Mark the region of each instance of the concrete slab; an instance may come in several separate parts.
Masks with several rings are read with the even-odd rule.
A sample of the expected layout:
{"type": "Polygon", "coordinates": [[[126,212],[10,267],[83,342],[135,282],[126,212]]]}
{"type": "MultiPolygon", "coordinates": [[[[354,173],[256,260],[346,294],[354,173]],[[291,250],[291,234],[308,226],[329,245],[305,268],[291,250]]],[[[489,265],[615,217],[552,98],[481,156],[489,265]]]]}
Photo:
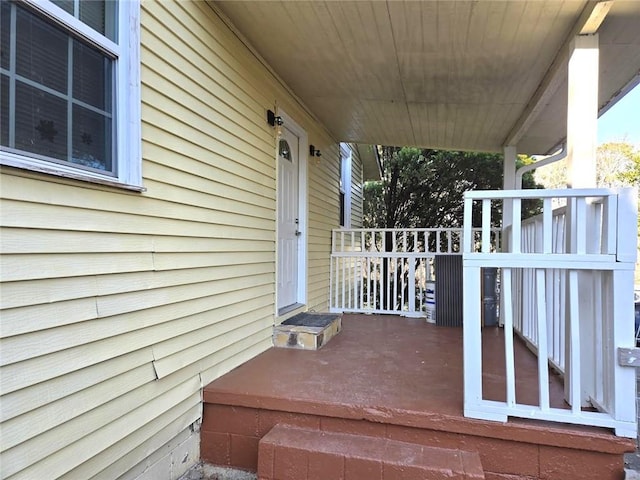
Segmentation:
{"type": "Polygon", "coordinates": [[[235,469],[211,465],[204,463],[199,463],[186,472],[179,480],[257,480],[257,474],[235,469]]]}

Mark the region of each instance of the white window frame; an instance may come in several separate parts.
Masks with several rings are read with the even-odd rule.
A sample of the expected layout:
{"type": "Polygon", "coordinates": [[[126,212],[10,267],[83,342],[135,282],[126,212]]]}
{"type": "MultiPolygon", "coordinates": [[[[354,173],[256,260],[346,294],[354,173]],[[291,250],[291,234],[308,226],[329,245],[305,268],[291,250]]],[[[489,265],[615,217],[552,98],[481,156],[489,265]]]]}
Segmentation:
{"type": "Polygon", "coordinates": [[[140,60],[140,0],[122,0],[117,3],[118,43],[114,42],[104,36],[48,0],[23,0],[23,3],[42,14],[53,23],[106,51],[114,56],[115,82],[115,130],[113,150],[115,154],[116,175],[89,171],[69,165],[57,163],[32,156],[27,153],[17,153],[0,146],[0,165],[8,166],[101,184],[110,185],[142,192],[141,151],[140,60]]]}
{"type": "Polygon", "coordinates": [[[348,230],[351,226],[351,193],[352,171],[352,153],[349,145],[345,143],[340,143],[340,191],[344,196],[344,224],[340,226],[348,230]]]}

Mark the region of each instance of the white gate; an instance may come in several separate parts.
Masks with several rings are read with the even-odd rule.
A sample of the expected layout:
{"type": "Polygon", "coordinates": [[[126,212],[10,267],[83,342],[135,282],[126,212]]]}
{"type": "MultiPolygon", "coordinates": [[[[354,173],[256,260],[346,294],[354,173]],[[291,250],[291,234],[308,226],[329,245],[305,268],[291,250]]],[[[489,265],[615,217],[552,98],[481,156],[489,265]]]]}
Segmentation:
{"type": "Polygon", "coordinates": [[[482,204],[482,238],[488,238],[490,214],[497,202],[513,201],[512,226],[502,252],[493,252],[484,248],[477,249],[470,235],[465,237],[463,259],[464,281],[464,344],[465,416],[505,421],[508,416],[523,417],[614,428],[618,436],[636,437],[637,429],[635,411],[635,370],[618,364],[617,349],[634,347],[633,280],[636,254],[637,194],[634,190],[570,189],[570,190],[471,192],[465,193],[465,232],[473,231],[472,208],[475,201],[482,204]],[[482,393],[482,350],[480,316],[477,306],[480,299],[480,272],[485,266],[502,268],[503,315],[505,334],[506,402],[484,400],[482,393]],[[517,403],[513,331],[521,335],[538,354],[539,405],[517,403]],[[561,372],[565,381],[565,398],[571,408],[550,408],[548,363],[561,372]],[[529,220],[521,221],[521,204],[524,199],[541,199],[543,214],[529,220]],[[552,210],[553,199],[563,199],[567,205],[566,209],[552,210]],[[599,411],[585,410],[585,406],[593,407],[599,411]]]}

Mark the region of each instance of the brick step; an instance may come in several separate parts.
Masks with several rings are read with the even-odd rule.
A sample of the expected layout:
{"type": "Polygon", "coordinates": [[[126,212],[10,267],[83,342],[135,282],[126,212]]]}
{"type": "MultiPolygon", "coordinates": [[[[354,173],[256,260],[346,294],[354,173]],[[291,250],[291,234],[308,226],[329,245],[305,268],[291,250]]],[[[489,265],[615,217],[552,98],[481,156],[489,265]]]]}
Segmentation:
{"type": "Polygon", "coordinates": [[[375,437],[306,429],[278,424],[259,441],[258,468],[258,480],[440,480],[485,479],[478,453],[432,447],[375,437]]]}

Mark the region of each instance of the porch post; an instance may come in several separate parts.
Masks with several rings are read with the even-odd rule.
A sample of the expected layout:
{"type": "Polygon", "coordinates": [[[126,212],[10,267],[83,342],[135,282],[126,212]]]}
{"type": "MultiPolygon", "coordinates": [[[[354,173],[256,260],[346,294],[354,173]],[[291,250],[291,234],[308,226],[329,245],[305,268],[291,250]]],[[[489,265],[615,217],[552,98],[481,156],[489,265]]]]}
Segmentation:
{"type": "MultiPolygon", "coordinates": [[[[512,190],[520,187],[515,185],[516,173],[517,146],[513,145],[508,145],[503,147],[503,154],[504,158],[503,169],[503,190],[512,190]]],[[[501,232],[502,252],[509,252],[511,240],[511,229],[513,222],[513,199],[503,199],[502,231],[501,232]]],[[[500,306],[499,310],[500,314],[499,324],[504,326],[504,314],[505,310],[504,299],[504,295],[500,295],[500,306]]]]}
{"type": "MultiPolygon", "coordinates": [[[[597,135],[599,57],[599,39],[598,34],[576,36],[570,44],[570,57],[568,63],[567,145],[568,188],[594,188],[596,184],[596,164],[595,160],[597,135]]],[[[594,381],[595,368],[592,369],[595,328],[594,300],[595,272],[585,270],[577,273],[577,283],[567,282],[565,352],[565,398],[569,404],[587,405],[594,381]],[[578,321],[573,324],[579,326],[579,340],[580,349],[579,365],[572,365],[570,352],[572,315],[578,315],[578,321]],[[578,391],[570,386],[575,382],[580,382],[580,398],[573,398],[573,392],[578,391]],[[569,308],[572,303],[578,310],[569,308]]],[[[577,211],[571,201],[567,205],[566,217],[567,227],[566,244],[567,252],[577,253],[577,211]]],[[[594,228],[593,221],[589,221],[590,228],[594,228]]],[[[590,239],[594,237],[594,233],[586,236],[590,239]]]]}
{"type": "MultiPolygon", "coordinates": [[[[618,263],[622,268],[612,272],[612,306],[610,327],[609,345],[614,349],[616,358],[618,347],[635,348],[635,337],[629,333],[635,330],[633,307],[633,290],[634,268],[637,258],[637,233],[636,228],[638,217],[638,189],[625,188],[621,190],[618,199],[617,237],[618,241],[617,255],[618,263]]],[[[621,426],[616,428],[616,435],[633,438],[637,437],[638,431],[635,403],[635,397],[636,369],[616,362],[613,371],[613,379],[607,379],[613,383],[614,389],[612,402],[616,420],[621,422],[621,426]]]]}
{"type": "Polygon", "coordinates": [[[568,184],[570,188],[595,188],[596,180],[595,159],[597,134],[599,55],[598,34],[576,36],[571,44],[571,52],[568,67],[567,143],[568,184]]]}
{"type": "MultiPolygon", "coordinates": [[[[518,188],[515,184],[516,172],[516,166],[517,150],[515,145],[508,145],[503,147],[504,162],[503,167],[503,190],[512,190],[518,188]]],[[[512,215],[513,209],[512,204],[512,200],[504,200],[503,211],[503,230],[512,224],[512,215]]]]}

